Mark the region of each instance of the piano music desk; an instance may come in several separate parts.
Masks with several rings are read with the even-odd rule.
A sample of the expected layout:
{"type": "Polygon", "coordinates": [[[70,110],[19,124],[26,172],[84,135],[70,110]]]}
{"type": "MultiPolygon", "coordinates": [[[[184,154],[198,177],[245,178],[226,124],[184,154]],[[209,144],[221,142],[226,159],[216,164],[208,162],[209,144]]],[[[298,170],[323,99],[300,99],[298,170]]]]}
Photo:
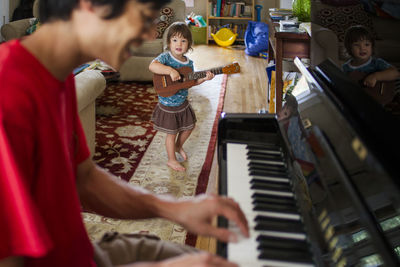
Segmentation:
{"type": "Polygon", "coordinates": [[[269,34],[269,45],[268,62],[275,58],[276,76],[276,96],[275,111],[278,112],[281,110],[282,104],[283,87],[282,72],[282,62],[284,58],[288,58],[293,60],[296,56],[300,58],[310,58],[310,36],[305,32],[298,32],[280,31],[279,27],[279,23],[273,22],[268,14],[269,34]]]}

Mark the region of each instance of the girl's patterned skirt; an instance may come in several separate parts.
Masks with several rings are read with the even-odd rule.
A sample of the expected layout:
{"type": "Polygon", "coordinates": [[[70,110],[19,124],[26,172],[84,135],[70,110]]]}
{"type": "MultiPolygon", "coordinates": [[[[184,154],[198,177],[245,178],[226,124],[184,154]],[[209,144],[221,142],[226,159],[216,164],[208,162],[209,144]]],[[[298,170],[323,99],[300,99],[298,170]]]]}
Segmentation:
{"type": "Polygon", "coordinates": [[[175,107],[165,106],[159,103],[156,106],[153,112],[151,120],[153,121],[153,125],[154,129],[169,134],[176,134],[182,131],[191,130],[195,127],[195,124],[197,120],[194,112],[191,106],[187,100],[181,105],[175,107]]]}

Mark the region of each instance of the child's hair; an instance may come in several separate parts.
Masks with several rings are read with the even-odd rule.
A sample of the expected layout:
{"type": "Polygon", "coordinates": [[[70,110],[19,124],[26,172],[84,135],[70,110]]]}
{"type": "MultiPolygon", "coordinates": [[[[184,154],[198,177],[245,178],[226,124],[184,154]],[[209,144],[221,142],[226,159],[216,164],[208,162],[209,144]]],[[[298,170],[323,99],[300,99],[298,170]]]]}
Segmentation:
{"type": "Polygon", "coordinates": [[[170,48],[170,42],[173,36],[181,36],[186,39],[187,39],[188,43],[188,51],[192,49],[192,43],[193,41],[191,32],[188,26],[183,22],[175,22],[171,24],[167,30],[166,47],[167,50],[171,49],[170,48]]]}
{"type": "Polygon", "coordinates": [[[352,26],[348,28],[345,34],[344,43],[346,49],[348,54],[354,57],[352,53],[352,44],[358,41],[363,40],[367,40],[371,42],[372,48],[372,52],[374,51],[375,41],[374,43],[374,38],[371,32],[365,27],[361,25],[355,25],[357,26],[352,26]]]}
{"type": "Polygon", "coordinates": [[[292,116],[293,115],[297,115],[298,113],[298,103],[296,99],[293,95],[286,95],[285,100],[285,105],[288,110],[290,110],[292,116]]]}

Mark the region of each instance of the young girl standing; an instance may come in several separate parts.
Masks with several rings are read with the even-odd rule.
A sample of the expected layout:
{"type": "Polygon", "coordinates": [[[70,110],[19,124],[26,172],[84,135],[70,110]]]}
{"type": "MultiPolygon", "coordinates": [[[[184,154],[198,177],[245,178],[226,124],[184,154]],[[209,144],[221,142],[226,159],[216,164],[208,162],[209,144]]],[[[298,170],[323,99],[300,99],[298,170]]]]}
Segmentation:
{"type": "MultiPolygon", "coordinates": [[[[178,152],[184,160],[187,160],[187,155],[183,149],[183,145],[190,135],[195,126],[196,118],[195,114],[187,99],[188,93],[188,88],[179,90],[175,95],[167,97],[158,96],[159,102],[156,106],[152,116],[152,120],[154,125],[154,129],[163,132],[167,134],[165,143],[168,156],[168,161],[167,165],[174,170],[179,171],[185,171],[185,169],[177,160],[175,152],[178,152]]],[[[182,78],[176,68],[188,66],[193,69],[193,62],[184,55],[191,49],[192,41],[191,33],[187,25],[182,22],[176,22],[171,25],[167,31],[167,51],[161,54],[150,63],[149,70],[156,74],[169,75],[174,82],[182,78]]],[[[207,80],[211,80],[215,75],[208,71],[206,77],[197,80],[196,85],[200,84],[207,80]]]]}

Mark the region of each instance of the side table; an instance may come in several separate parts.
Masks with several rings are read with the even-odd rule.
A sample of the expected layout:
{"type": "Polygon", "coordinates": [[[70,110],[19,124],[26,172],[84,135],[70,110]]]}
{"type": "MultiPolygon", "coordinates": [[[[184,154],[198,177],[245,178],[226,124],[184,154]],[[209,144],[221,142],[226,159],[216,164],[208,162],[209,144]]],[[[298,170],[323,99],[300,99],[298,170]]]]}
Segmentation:
{"type": "Polygon", "coordinates": [[[268,15],[269,33],[269,53],[268,62],[275,58],[276,78],[276,99],[275,108],[276,112],[280,111],[282,107],[283,84],[282,75],[282,61],[284,58],[288,58],[292,60],[296,57],[303,58],[310,58],[310,37],[307,32],[295,31],[280,31],[279,24],[271,20],[271,19],[268,15]]]}

